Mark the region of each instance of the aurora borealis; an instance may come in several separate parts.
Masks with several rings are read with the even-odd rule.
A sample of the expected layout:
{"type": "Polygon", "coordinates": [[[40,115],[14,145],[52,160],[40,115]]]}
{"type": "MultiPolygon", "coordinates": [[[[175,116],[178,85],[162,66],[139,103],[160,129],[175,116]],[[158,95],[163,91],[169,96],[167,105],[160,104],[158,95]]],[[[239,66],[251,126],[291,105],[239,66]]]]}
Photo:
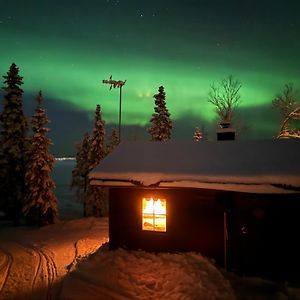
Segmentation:
{"type": "Polygon", "coordinates": [[[4,75],[13,61],[17,64],[24,79],[24,87],[25,95],[35,95],[41,89],[50,102],[61,104],[66,109],[84,112],[92,116],[97,103],[102,106],[103,116],[107,124],[118,122],[119,90],[109,91],[109,86],[102,84],[102,79],[108,79],[111,74],[115,80],[127,80],[123,90],[123,100],[122,121],[123,126],[146,126],[153,111],[153,96],[161,84],[166,88],[167,104],[177,132],[176,136],[192,136],[194,127],[210,124],[215,118],[214,108],[206,100],[210,84],[218,81],[231,74],[242,82],[241,97],[241,114],[253,136],[271,136],[276,130],[274,113],[270,107],[270,120],[266,114],[275,95],[282,91],[284,84],[291,82],[300,90],[300,43],[299,39],[300,27],[300,4],[298,0],[274,1],[247,0],[243,1],[208,1],[204,0],[170,1],[114,0],[58,1],[28,0],[2,1],[0,3],[0,40],[1,44],[0,73],[4,75]],[[184,125],[185,118],[190,127],[184,125]]]}

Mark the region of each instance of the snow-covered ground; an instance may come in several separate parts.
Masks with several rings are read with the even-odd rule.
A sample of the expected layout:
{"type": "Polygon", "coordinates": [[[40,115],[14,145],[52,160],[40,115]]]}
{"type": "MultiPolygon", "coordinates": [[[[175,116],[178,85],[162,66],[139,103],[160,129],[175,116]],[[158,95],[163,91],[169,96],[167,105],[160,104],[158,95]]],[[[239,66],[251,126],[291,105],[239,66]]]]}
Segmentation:
{"type": "Polygon", "coordinates": [[[239,277],[216,267],[213,262],[199,254],[194,253],[176,254],[163,253],[159,254],[124,250],[108,251],[108,218],[84,218],[62,221],[57,224],[38,229],[22,227],[18,228],[6,227],[0,227],[0,299],[96,299],[266,299],[300,299],[300,290],[285,283],[280,284],[257,278],[251,278],[239,277]]]}
{"type": "Polygon", "coordinates": [[[94,252],[104,243],[108,242],[108,223],[107,219],[86,218],[88,219],[81,219],[62,221],[57,224],[38,229],[22,227],[18,228],[6,227],[0,227],[0,299],[56,299],[56,295],[61,286],[60,282],[74,267],[80,258],[85,257],[94,252]]]}
{"type": "Polygon", "coordinates": [[[213,262],[199,254],[194,253],[176,254],[153,254],[140,251],[128,251],[124,250],[108,251],[108,218],[81,218],[82,212],[82,204],[74,200],[75,192],[69,189],[71,171],[74,165],[73,160],[56,163],[53,176],[57,185],[56,193],[59,199],[60,207],[60,215],[64,219],[57,224],[41,228],[11,227],[0,225],[0,300],[24,300],[63,299],[67,300],[78,299],[90,300],[95,299],[165,299],[243,299],[300,299],[300,286],[296,288],[288,283],[276,283],[258,278],[239,277],[216,267],[213,262]]]}

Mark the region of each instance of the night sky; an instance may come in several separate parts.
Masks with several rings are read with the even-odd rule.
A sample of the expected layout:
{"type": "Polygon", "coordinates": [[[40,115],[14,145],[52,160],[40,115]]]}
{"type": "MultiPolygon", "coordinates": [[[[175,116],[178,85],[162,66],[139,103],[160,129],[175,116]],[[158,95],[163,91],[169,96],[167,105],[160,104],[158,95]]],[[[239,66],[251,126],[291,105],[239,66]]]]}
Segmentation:
{"type": "Polygon", "coordinates": [[[119,91],[101,83],[111,75],[117,80],[127,80],[123,90],[122,124],[126,139],[149,138],[142,127],[147,126],[153,110],[153,96],[162,84],[165,88],[168,107],[174,122],[174,139],[191,139],[196,125],[203,129],[209,138],[213,139],[212,130],[216,115],[213,106],[206,100],[210,84],[230,75],[240,80],[242,84],[241,94],[242,102],[239,110],[240,122],[242,127],[241,138],[271,138],[277,130],[278,115],[271,107],[271,101],[282,89],[285,83],[292,83],[300,90],[300,0],[273,1],[255,0],[232,1],[174,0],[147,1],[103,0],[68,1],[18,0],[12,1],[0,0],[0,74],[4,75],[13,61],[17,64],[24,79],[24,104],[29,114],[34,106],[33,100],[39,89],[43,90],[51,124],[56,153],[72,152],[75,139],[79,140],[84,132],[90,130],[94,109],[98,103],[102,106],[103,118],[110,127],[118,123],[119,91]]]}

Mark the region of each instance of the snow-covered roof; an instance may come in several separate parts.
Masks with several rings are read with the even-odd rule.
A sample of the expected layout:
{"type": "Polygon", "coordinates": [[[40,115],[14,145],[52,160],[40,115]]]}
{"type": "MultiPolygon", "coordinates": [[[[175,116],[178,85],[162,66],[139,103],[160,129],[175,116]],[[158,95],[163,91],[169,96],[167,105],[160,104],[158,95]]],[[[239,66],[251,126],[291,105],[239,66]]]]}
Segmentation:
{"type": "Polygon", "coordinates": [[[200,188],[265,193],[300,192],[300,142],[296,140],[263,140],[261,141],[228,141],[200,142],[123,142],[94,169],[90,172],[89,176],[92,185],[111,186],[180,187],[200,188]]]}

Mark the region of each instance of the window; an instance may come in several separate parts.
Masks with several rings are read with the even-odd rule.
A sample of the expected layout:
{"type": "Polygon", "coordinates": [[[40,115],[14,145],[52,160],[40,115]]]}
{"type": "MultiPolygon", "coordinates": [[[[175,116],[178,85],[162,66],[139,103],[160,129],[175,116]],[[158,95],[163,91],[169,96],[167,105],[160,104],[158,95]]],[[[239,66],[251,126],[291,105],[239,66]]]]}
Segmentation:
{"type": "Polygon", "coordinates": [[[142,230],[151,231],[166,232],[166,199],[154,198],[143,198],[142,201],[142,230]]]}

